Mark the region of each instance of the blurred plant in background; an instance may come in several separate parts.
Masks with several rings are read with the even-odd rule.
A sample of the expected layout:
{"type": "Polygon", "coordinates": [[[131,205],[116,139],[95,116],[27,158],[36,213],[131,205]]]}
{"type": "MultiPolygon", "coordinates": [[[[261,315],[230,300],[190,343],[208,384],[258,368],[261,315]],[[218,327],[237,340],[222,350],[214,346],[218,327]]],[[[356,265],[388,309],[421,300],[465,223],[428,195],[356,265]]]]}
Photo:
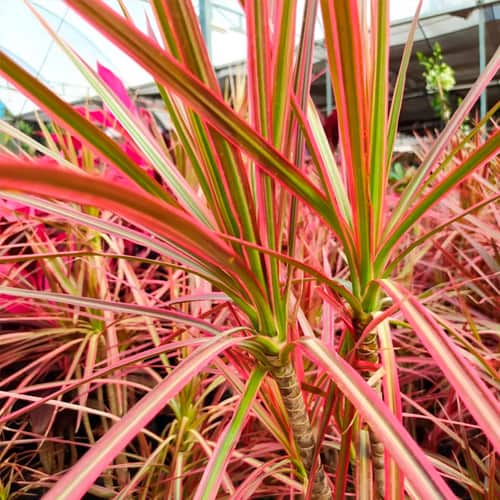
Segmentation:
{"type": "Polygon", "coordinates": [[[421,52],[417,52],[417,57],[420,63],[424,68],[423,75],[425,79],[427,92],[432,93],[432,97],[431,104],[436,114],[443,122],[447,122],[450,118],[452,109],[449,100],[449,93],[454,87],[456,82],[453,68],[444,61],[440,44],[437,41],[432,48],[432,55],[426,56],[421,52]]]}

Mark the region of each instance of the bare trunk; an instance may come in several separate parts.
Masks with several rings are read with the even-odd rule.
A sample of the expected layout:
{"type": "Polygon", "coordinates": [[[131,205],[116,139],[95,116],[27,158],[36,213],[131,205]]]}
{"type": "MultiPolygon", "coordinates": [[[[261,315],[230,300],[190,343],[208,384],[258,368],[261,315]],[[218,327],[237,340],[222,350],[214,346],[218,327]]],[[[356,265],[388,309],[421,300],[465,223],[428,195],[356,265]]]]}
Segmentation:
{"type": "MultiPolygon", "coordinates": [[[[281,365],[276,357],[269,360],[271,367],[271,372],[278,385],[285,406],[296,443],[299,454],[306,471],[310,474],[313,466],[315,448],[316,444],[311,425],[306,409],[302,395],[301,389],[293,366],[289,363],[281,365]]],[[[320,457],[318,455],[318,462],[313,482],[311,500],[330,500],[332,496],[320,457]]]]}
{"type": "MultiPolygon", "coordinates": [[[[376,494],[378,498],[383,499],[385,494],[385,475],[384,448],[382,443],[380,442],[371,429],[369,429],[371,456],[376,494]]],[[[375,364],[379,362],[377,335],[376,332],[369,332],[358,349],[357,354],[359,360],[375,364]]],[[[371,318],[363,320],[354,319],[354,327],[356,339],[358,339],[371,319],[371,318]]],[[[360,373],[366,381],[373,375],[372,371],[367,370],[360,373]]],[[[381,397],[381,392],[380,381],[374,387],[381,397]]]]}

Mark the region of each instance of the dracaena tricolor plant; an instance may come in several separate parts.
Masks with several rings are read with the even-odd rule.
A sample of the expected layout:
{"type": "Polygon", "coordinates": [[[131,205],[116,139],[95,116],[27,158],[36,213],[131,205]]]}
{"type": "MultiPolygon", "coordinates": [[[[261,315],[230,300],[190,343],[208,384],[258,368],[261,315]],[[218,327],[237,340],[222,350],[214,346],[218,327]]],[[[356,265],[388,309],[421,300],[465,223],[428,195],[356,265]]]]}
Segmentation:
{"type": "MultiPolygon", "coordinates": [[[[240,108],[225,103],[191,3],[185,0],[150,0],[154,14],[147,35],[138,29],[122,1],[120,14],[99,0],[65,0],[71,8],[151,74],[174,125],[174,154],[170,154],[116,82],[104,71],[95,72],[50,27],[36,11],[32,10],[95,90],[128,139],[134,154],[117,144],[86,114],[73,109],[4,53],[0,54],[0,73],[42,108],[63,131],[83,144],[88,166],[98,163],[120,172],[127,182],[112,181],[83,168],[77,157],[54,147],[49,152],[56,165],[24,157],[3,156],[0,161],[0,184],[3,197],[93,228],[112,238],[128,240],[156,252],[158,262],[211,285],[196,298],[183,286],[170,293],[179,301],[202,300],[213,312],[194,307],[182,313],[147,300],[128,305],[114,296],[83,297],[70,288],[62,293],[3,286],[1,294],[139,316],[174,325],[170,343],[161,341],[150,324],[154,347],[145,352],[119,353],[104,368],[88,367],[79,379],[0,417],[3,424],[49,403],[57,407],[62,396],[76,389],[88,391],[93,380],[163,353],[164,370],[155,377],[156,384],[115,422],[65,474],[57,478],[45,498],[78,498],[90,489],[126,498],[133,488],[127,483],[126,451],[132,441],[152,432],[144,429],[168,403],[177,410],[194,386],[216,367],[236,399],[229,419],[216,420],[220,428],[209,443],[193,428],[199,452],[193,452],[193,439],[171,443],[172,435],[158,440],[133,479],[136,486],[162,456],[174,487],[164,490],[174,498],[258,497],[262,482],[283,497],[303,494],[310,498],[343,498],[351,492],[363,497],[405,498],[454,498],[444,477],[462,478],[449,463],[430,459],[403,424],[401,382],[394,337],[394,323],[408,328],[410,342],[422,346],[484,436],[483,449],[494,469],[494,450],[499,451],[498,404],[492,389],[492,366],[422,303],[396,276],[414,250],[437,234],[435,227],[416,238],[407,238],[423,219],[474,171],[495,161],[500,139],[496,125],[485,126],[498,107],[456,144],[456,135],[474,104],[500,67],[498,50],[425,156],[419,168],[400,195],[389,194],[389,173],[417,16],[411,27],[394,88],[389,85],[389,1],[310,0],[299,13],[297,2],[240,1],[246,18],[247,48],[246,96],[240,108]],[[321,14],[338,119],[339,147],[333,154],[310,96],[315,22],[321,14]],[[269,462],[243,457],[238,449],[250,420],[272,435],[279,448],[267,447],[269,462]],[[227,474],[234,460],[253,468],[246,478],[227,474]],[[169,467],[168,457],[165,446],[175,447],[176,467],[169,467]],[[181,348],[182,355],[174,366],[165,354],[181,348]],[[110,464],[116,466],[117,483],[110,482],[110,464]],[[298,45],[295,31],[298,15],[302,20],[298,45]],[[181,457],[198,460],[192,468],[181,457]],[[109,212],[126,222],[109,221],[109,212]]],[[[133,262],[134,256],[119,255],[124,247],[108,244],[92,249],[95,255],[133,262]]],[[[492,192],[467,209],[467,214],[499,199],[492,192]]],[[[441,225],[441,231],[465,214],[460,213],[441,225]]],[[[482,460],[470,455],[475,468],[482,460]]],[[[137,290],[141,285],[132,279],[131,288],[137,290]]]]}

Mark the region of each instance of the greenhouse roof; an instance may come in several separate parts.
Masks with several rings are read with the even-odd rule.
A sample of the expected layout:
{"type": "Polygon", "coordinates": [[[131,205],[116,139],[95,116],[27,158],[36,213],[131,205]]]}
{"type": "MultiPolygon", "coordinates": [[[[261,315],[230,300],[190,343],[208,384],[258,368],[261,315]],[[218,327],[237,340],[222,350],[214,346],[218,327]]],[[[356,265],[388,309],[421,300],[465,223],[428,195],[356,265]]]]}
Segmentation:
{"type": "MultiPolygon", "coordinates": [[[[72,102],[87,98],[95,94],[83,78],[49,37],[21,0],[1,0],[0,5],[0,48],[66,100],[72,102]]],[[[446,60],[457,71],[457,82],[464,88],[471,84],[478,72],[478,45],[476,0],[425,0],[415,48],[425,51],[434,40],[440,40],[446,60]]],[[[151,80],[148,74],[74,14],[61,0],[32,0],[31,3],[60,35],[92,66],[98,61],[108,67],[120,77],[128,87],[133,87],[143,94],[148,94],[151,80]]],[[[194,0],[196,10],[210,6],[210,25],[211,57],[221,79],[235,70],[235,62],[244,60],[245,54],[244,22],[237,0],[194,0]]],[[[408,24],[418,0],[395,1],[391,0],[392,29],[391,70],[395,70],[408,29],[408,24]]],[[[4,80],[0,78],[0,102],[15,116],[31,112],[37,108],[4,80]]],[[[485,0],[487,15],[486,53],[491,53],[499,43],[500,1],[485,0]]],[[[139,29],[146,30],[147,20],[152,20],[153,16],[147,0],[124,0],[139,29]]],[[[415,64],[410,69],[409,90],[414,94],[422,91],[421,69],[415,64]]],[[[324,52],[322,48],[322,28],[319,21],[316,33],[317,45],[316,61],[319,66],[324,63],[324,52]]],[[[320,78],[313,89],[320,106],[324,106],[324,83],[320,78]]],[[[118,0],[104,0],[111,6],[118,9],[118,0]]]]}

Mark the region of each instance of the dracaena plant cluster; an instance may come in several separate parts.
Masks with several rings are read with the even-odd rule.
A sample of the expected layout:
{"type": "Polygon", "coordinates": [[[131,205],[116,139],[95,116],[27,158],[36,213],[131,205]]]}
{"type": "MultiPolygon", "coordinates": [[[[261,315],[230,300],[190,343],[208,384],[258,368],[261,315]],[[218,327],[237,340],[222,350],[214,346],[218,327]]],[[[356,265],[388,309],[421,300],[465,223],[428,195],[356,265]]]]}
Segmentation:
{"type": "Polygon", "coordinates": [[[417,17],[411,26],[395,85],[389,83],[389,1],[329,0],[298,2],[242,1],[247,33],[247,78],[228,103],[219,86],[191,2],[184,0],[150,0],[157,30],[139,31],[122,1],[119,13],[100,0],[65,0],[70,7],[152,75],[174,126],[169,147],[151,119],[136,107],[117,78],[103,66],[93,70],[33,8],[33,13],[102,99],[104,112],[72,108],[4,53],[0,53],[0,73],[53,119],[52,133],[44,129],[45,147],[3,123],[1,128],[19,144],[37,149],[43,157],[3,151],[0,160],[2,234],[0,262],[1,352],[1,487],[3,495],[43,495],[45,499],[104,498],[347,498],[451,498],[464,491],[474,498],[494,498],[499,493],[495,454],[499,450],[495,313],[498,304],[497,187],[499,132],[493,117],[498,105],[464,136],[461,125],[500,66],[498,50],[444,129],[422,153],[421,164],[402,189],[393,190],[388,178],[417,17]],[[315,22],[321,15],[338,120],[339,145],[333,153],[310,95],[315,22]]]}

